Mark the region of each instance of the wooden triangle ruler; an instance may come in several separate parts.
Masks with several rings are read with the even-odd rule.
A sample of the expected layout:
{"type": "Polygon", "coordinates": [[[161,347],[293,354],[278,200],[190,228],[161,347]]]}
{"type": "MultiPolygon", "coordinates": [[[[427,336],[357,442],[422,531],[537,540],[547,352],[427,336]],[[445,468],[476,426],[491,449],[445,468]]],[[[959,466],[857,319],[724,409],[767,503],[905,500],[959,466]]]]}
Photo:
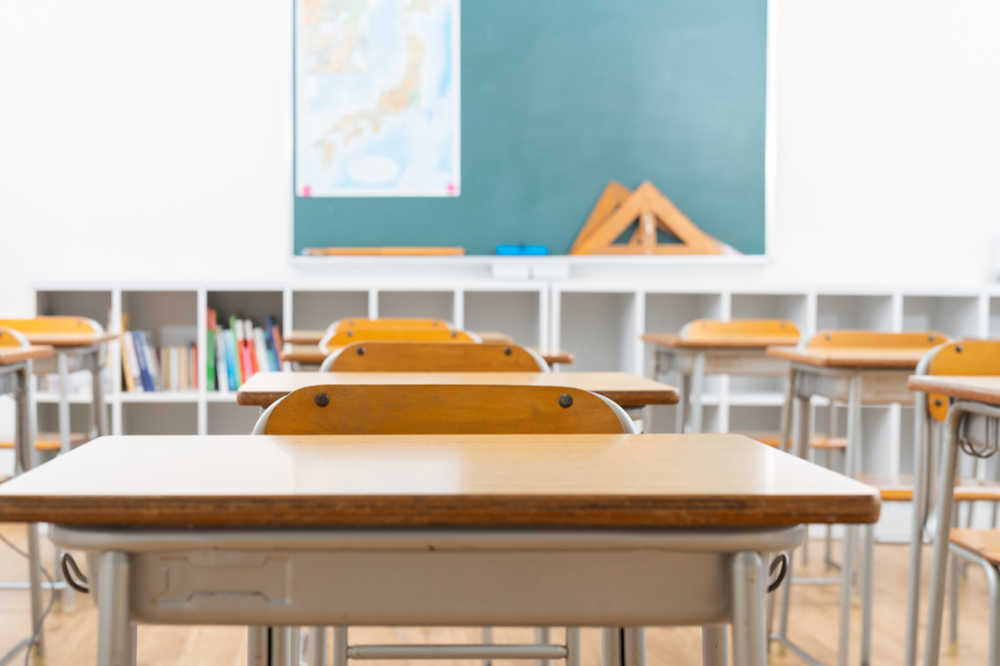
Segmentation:
{"type": "Polygon", "coordinates": [[[644,181],[634,192],[614,181],[609,181],[568,253],[575,255],[616,255],[723,254],[733,250],[713,237],[703,232],[649,181],[644,181]],[[657,243],[657,229],[665,231],[678,239],[679,243],[657,243]],[[614,243],[637,220],[638,224],[628,243],[614,243]]]}

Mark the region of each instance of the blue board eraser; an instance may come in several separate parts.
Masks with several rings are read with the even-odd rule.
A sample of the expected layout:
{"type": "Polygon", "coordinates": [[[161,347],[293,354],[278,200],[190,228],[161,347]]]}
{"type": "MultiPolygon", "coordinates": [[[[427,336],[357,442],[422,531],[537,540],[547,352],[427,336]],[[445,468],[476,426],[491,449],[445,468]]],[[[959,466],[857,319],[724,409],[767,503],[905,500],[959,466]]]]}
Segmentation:
{"type": "Polygon", "coordinates": [[[505,244],[496,246],[496,255],[519,256],[531,255],[536,256],[549,254],[548,247],[541,245],[527,245],[505,244]]]}

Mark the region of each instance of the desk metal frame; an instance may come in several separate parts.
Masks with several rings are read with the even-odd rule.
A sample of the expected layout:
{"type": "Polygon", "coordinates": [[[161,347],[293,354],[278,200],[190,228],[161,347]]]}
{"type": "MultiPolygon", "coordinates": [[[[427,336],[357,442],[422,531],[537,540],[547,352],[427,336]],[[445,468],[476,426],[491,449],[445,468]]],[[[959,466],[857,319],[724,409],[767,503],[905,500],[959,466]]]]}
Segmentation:
{"type": "MultiPolygon", "coordinates": [[[[198,529],[180,530],[83,529],[54,525],[50,536],[63,547],[88,551],[99,608],[98,666],[127,666],[135,663],[135,623],[180,624],[230,624],[272,628],[266,634],[250,632],[251,657],[271,666],[288,666],[292,652],[290,627],[310,625],[520,626],[531,625],[623,627],[732,625],[735,666],[766,666],[765,598],[767,555],[795,548],[805,540],[804,526],[766,528],[611,530],[600,529],[476,530],[409,529],[251,530],[198,529]]],[[[641,653],[622,645],[624,630],[604,629],[604,666],[643,666],[641,653]]],[[[500,657],[505,646],[429,646],[434,655],[500,657]]],[[[514,646],[530,657],[578,659],[572,641],[564,646],[514,646]]],[[[726,641],[706,642],[705,664],[725,663],[726,641]]],[[[348,658],[390,656],[355,645],[355,655],[336,655],[335,664],[342,665],[348,658]]]]}
{"type": "MultiPolygon", "coordinates": [[[[59,392],[58,415],[60,446],[59,455],[69,452],[71,448],[70,405],[68,392],[70,372],[90,371],[92,376],[91,424],[89,438],[109,435],[101,372],[104,362],[107,343],[103,341],[92,345],[57,347],[53,356],[37,360],[33,369],[34,375],[59,374],[59,392]]],[[[62,571],[59,562],[61,555],[60,549],[56,547],[54,573],[57,598],[61,600],[64,608],[71,611],[75,608],[75,591],[62,580],[62,571]]],[[[38,456],[32,444],[32,455],[38,456]]]]}
{"type": "Polygon", "coordinates": [[[789,361],[767,356],[765,347],[732,348],[728,347],[681,347],[656,344],[653,380],[674,371],[680,375],[681,397],[677,407],[676,432],[682,433],[685,424],[688,408],[690,408],[690,433],[701,433],[703,429],[703,404],[704,380],[707,375],[729,375],[766,377],[787,375],[789,361]]]}
{"type": "MultiPolygon", "coordinates": [[[[850,478],[859,478],[862,458],[861,419],[863,405],[910,404],[915,400],[906,381],[913,371],[909,369],[896,369],[819,366],[793,361],[789,369],[782,418],[780,449],[789,451],[794,401],[799,401],[797,431],[794,439],[796,455],[807,457],[811,417],[810,404],[812,396],[821,396],[833,401],[848,404],[847,440],[845,471],[850,478]]],[[[858,525],[846,525],[840,580],[840,613],[837,666],[847,666],[849,641],[852,578],[858,535],[858,525]]],[[[874,525],[866,525],[864,534],[865,564],[861,572],[862,612],[862,666],[869,666],[871,651],[872,572],[874,541],[874,525]]],[[[782,644],[814,666],[819,663],[787,638],[787,631],[791,584],[786,584],[782,590],[778,631],[769,631],[769,638],[782,644]]]]}
{"type": "MultiPolygon", "coordinates": [[[[30,377],[32,373],[34,360],[28,360],[14,363],[0,365],[0,394],[11,394],[16,402],[15,471],[16,476],[33,468],[34,438],[34,416],[32,408],[30,377]]],[[[39,626],[37,642],[33,646],[39,655],[44,654],[43,630],[39,625],[43,612],[39,537],[37,523],[28,523],[27,528],[27,539],[29,566],[29,583],[32,633],[39,626]]],[[[16,646],[1,659],[5,661],[22,649],[32,649],[30,637],[16,646]]]]}

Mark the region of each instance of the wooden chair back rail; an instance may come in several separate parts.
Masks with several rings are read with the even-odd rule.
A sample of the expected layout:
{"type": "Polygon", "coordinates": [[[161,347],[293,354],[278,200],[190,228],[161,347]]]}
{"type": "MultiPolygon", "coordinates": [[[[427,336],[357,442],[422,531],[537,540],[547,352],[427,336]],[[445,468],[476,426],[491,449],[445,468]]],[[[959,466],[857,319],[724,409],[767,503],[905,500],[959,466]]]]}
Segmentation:
{"type": "Polygon", "coordinates": [[[934,331],[896,333],[871,331],[843,330],[825,330],[819,332],[810,339],[806,345],[806,349],[847,348],[922,348],[930,349],[948,341],[948,336],[934,331]]]}
{"type": "Polygon", "coordinates": [[[328,331],[319,344],[320,349],[327,353],[354,342],[363,341],[407,341],[468,342],[481,343],[480,339],[473,333],[466,331],[432,328],[415,329],[411,328],[396,328],[380,329],[352,329],[337,331],[328,331]]]}
{"type": "Polygon", "coordinates": [[[390,318],[373,319],[367,318],[345,318],[334,321],[326,330],[331,331],[371,329],[412,328],[451,329],[451,324],[444,320],[436,318],[390,318]]]}
{"type": "Polygon", "coordinates": [[[479,385],[317,385],[296,390],[275,403],[264,412],[255,427],[254,434],[276,435],[363,434],[608,434],[635,433],[634,425],[622,409],[602,396],[580,389],[560,387],[479,385]]]}
{"type": "Polygon", "coordinates": [[[25,334],[40,333],[98,334],[104,334],[104,328],[94,320],[82,317],[64,316],[42,316],[28,319],[0,319],[0,325],[20,332],[25,334]]]}
{"type": "Polygon", "coordinates": [[[4,326],[0,326],[0,347],[28,347],[30,344],[26,337],[20,332],[12,328],[4,326]]]}
{"type": "MultiPolygon", "coordinates": [[[[947,343],[934,350],[928,363],[926,375],[957,376],[1000,376],[1000,340],[961,340],[947,343]]],[[[944,422],[949,408],[949,399],[942,395],[928,395],[928,412],[935,421],[944,422]]]]}
{"type": "Polygon", "coordinates": [[[707,319],[698,319],[690,322],[682,328],[680,335],[683,340],[694,342],[723,340],[731,338],[762,337],[770,340],[787,337],[787,341],[782,344],[796,344],[800,336],[800,332],[793,322],[780,319],[741,319],[726,321],[707,319]]]}
{"type": "Polygon", "coordinates": [[[353,342],[331,353],[322,364],[320,371],[349,372],[549,372],[548,365],[535,351],[515,345],[433,342],[383,341],[353,342]]]}

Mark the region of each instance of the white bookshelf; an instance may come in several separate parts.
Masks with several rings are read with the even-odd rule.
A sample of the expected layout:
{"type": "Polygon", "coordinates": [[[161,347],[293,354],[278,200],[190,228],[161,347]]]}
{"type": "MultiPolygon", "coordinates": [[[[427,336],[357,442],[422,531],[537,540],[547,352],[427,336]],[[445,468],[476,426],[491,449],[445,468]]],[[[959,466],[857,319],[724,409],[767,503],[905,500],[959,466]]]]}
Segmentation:
{"type": "MultiPolygon", "coordinates": [[[[268,314],[277,318],[285,334],[295,329],[321,329],[334,319],[352,316],[438,316],[470,330],[496,330],[512,334],[519,343],[574,351],[577,362],[556,371],[618,370],[651,376],[652,350],[638,339],[642,332],[671,332],[698,317],[734,318],[777,317],[791,319],[808,336],[823,328],[855,328],[892,331],[934,329],[955,337],[1000,337],[1000,287],[939,292],[866,289],[797,290],[719,289],[717,284],[689,279],[668,283],[586,279],[546,280],[504,280],[447,276],[437,281],[418,276],[413,279],[374,280],[317,278],[286,285],[123,285],[39,288],[36,293],[37,313],[85,315],[102,322],[117,322],[124,311],[130,317],[130,328],[177,336],[189,329],[199,347],[199,390],[137,394],[122,391],[119,343],[111,343],[109,403],[113,433],[185,432],[207,434],[244,433],[251,428],[260,410],[235,405],[235,394],[205,391],[205,307],[216,308],[224,323],[232,313],[261,323],[268,314]]],[[[783,397],[782,378],[715,377],[706,382],[705,426],[708,431],[777,430],[783,397]]],[[[908,472],[912,467],[912,409],[898,406],[865,407],[863,421],[865,469],[874,472],[908,472]]],[[[674,422],[673,406],[654,409],[652,431],[672,431],[674,422]]],[[[826,430],[827,410],[823,400],[814,403],[816,428],[826,430]]],[[[89,400],[89,389],[70,399],[80,411],[89,400]]],[[[42,406],[54,404],[58,396],[48,392],[37,395],[42,406]]],[[[843,422],[847,412],[839,407],[836,418],[843,422]]]]}

